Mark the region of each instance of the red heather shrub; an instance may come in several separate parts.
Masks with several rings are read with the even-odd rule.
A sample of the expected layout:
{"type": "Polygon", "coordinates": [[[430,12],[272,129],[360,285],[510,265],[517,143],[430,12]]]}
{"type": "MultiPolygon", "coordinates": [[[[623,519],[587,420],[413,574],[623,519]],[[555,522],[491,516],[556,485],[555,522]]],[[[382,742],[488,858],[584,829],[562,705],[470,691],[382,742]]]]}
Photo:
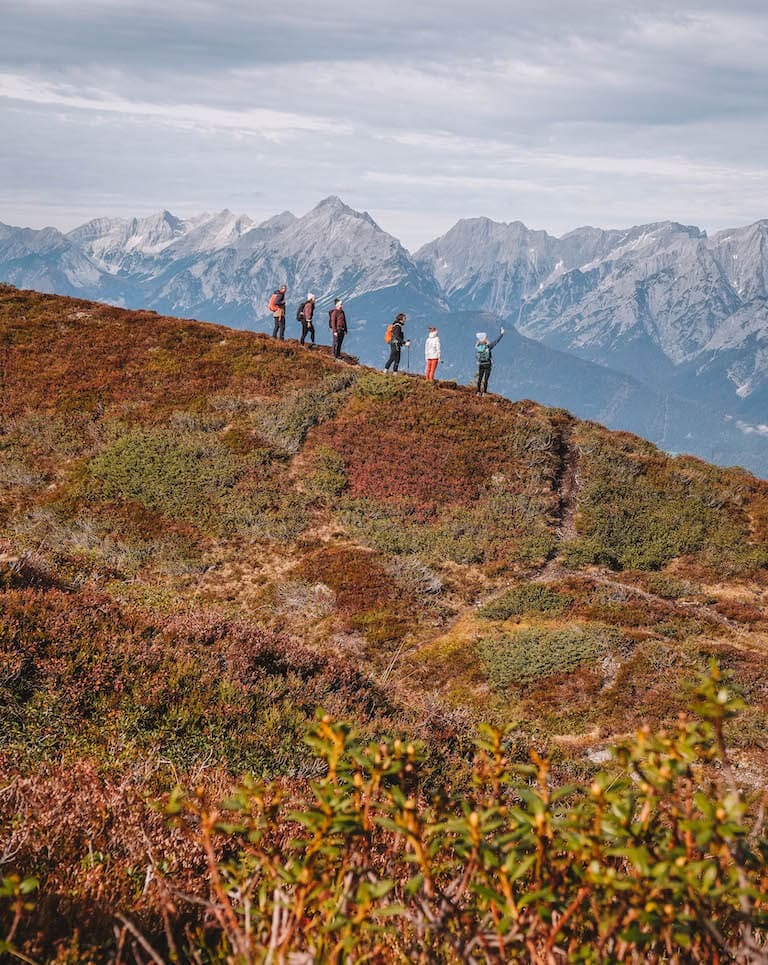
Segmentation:
{"type": "Polygon", "coordinates": [[[264,336],[205,323],[162,317],[153,312],[125,310],[61,296],[6,290],[0,292],[0,334],[6,341],[4,404],[8,416],[32,409],[69,411],[88,410],[100,413],[105,407],[130,403],[133,419],[146,419],[187,405],[204,403],[208,396],[222,392],[252,397],[280,395],[304,384],[313,384],[332,369],[332,363],[320,352],[310,357],[303,353],[300,364],[291,364],[299,357],[295,345],[277,346],[264,336]]]}
{"type": "Polygon", "coordinates": [[[417,516],[425,517],[451,507],[472,505],[495,474],[503,474],[513,486],[523,484],[518,477],[530,474],[533,462],[516,445],[522,432],[544,428],[553,434],[552,446],[543,475],[551,479],[556,467],[557,429],[542,417],[532,418],[522,413],[520,407],[507,405],[489,410],[487,401],[453,393],[450,397],[414,383],[393,398],[356,398],[335,421],[320,428],[313,439],[336,450],[344,460],[350,496],[408,505],[417,516]]]}
{"type": "MultiPolygon", "coordinates": [[[[373,552],[360,548],[343,546],[326,548],[307,556],[300,568],[300,576],[309,581],[323,583],[335,591],[337,609],[345,613],[353,614],[363,610],[396,604],[403,595],[385,566],[383,559],[373,552]]],[[[403,600],[405,606],[413,605],[411,600],[403,600]]]]}
{"type": "Polygon", "coordinates": [[[93,595],[10,590],[0,594],[0,665],[8,671],[0,676],[0,701],[6,710],[6,725],[0,736],[0,752],[17,753],[19,762],[34,768],[34,762],[84,751],[107,768],[118,768],[145,754],[163,756],[185,769],[210,756],[235,772],[247,768],[260,773],[298,772],[309,758],[299,734],[318,706],[353,716],[364,725],[388,721],[395,710],[373,685],[347,661],[331,662],[283,635],[214,613],[192,613],[162,619],[93,595]]]}
{"type": "MultiPolygon", "coordinates": [[[[150,762],[116,779],[105,778],[89,761],[44,764],[30,777],[18,773],[10,760],[0,757],[0,833],[13,856],[13,867],[36,876],[41,884],[34,901],[34,915],[23,918],[20,936],[28,952],[40,961],[60,943],[70,947],[73,935],[79,933],[82,948],[95,947],[94,959],[84,955],[82,961],[102,961],[97,949],[112,943],[115,911],[123,911],[150,933],[163,931],[161,908],[171,909],[170,893],[151,873],[151,859],[155,855],[179,888],[192,896],[204,897],[206,868],[203,853],[179,831],[169,827],[159,811],[151,806],[147,793],[153,770],[160,788],[176,778],[168,766],[150,762]]],[[[224,777],[206,776],[210,786],[226,787],[224,777]]],[[[202,916],[192,913],[190,922],[202,921],[202,916]]]]}
{"type": "Polygon", "coordinates": [[[341,547],[329,547],[311,555],[300,565],[297,576],[312,583],[323,583],[334,591],[337,611],[342,614],[345,628],[362,631],[370,644],[377,649],[387,644],[401,639],[418,624],[422,608],[421,603],[403,589],[396,581],[395,571],[386,567],[382,558],[373,552],[359,548],[341,547]]]}

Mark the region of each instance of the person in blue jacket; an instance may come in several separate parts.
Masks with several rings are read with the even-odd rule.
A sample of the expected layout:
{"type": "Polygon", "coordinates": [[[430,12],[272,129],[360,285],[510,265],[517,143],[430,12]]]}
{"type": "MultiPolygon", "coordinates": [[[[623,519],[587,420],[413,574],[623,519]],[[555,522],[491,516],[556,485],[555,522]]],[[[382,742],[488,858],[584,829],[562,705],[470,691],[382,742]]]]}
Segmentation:
{"type": "Polygon", "coordinates": [[[499,336],[492,342],[489,341],[486,333],[480,332],[476,333],[476,344],[475,349],[477,365],[477,395],[481,396],[487,392],[489,379],[492,367],[492,352],[493,350],[505,334],[504,328],[501,328],[499,336]]]}

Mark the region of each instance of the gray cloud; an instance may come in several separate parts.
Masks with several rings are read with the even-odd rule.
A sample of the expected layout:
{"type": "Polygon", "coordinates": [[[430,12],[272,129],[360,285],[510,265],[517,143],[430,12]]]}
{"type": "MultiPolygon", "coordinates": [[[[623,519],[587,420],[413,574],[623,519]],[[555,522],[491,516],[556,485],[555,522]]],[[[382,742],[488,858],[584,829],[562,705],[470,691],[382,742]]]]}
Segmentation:
{"type": "Polygon", "coordinates": [[[287,207],[301,211],[331,191],[368,210],[407,243],[417,244],[461,217],[482,213],[563,232],[581,223],[619,224],[672,217],[714,228],[764,217],[768,170],[768,63],[768,14],[762,1],[738,0],[726,9],[718,0],[646,3],[641,9],[627,0],[476,1],[472,4],[405,0],[254,3],[219,0],[156,3],[114,0],[10,0],[3,13],[4,50],[0,70],[0,120],[5,137],[0,150],[0,220],[71,224],[90,216],[167,206],[185,213],[212,207],[240,207],[257,218],[287,207]]]}

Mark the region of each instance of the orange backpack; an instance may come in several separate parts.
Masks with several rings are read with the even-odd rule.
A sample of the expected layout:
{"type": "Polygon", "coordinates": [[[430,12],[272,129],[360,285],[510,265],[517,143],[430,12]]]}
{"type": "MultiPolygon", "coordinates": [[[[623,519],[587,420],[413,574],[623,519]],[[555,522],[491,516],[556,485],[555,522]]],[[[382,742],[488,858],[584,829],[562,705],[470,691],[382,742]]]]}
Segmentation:
{"type": "Polygon", "coordinates": [[[274,292],[271,297],[268,306],[268,310],[273,313],[278,311],[279,307],[277,301],[279,294],[278,292],[274,292]]]}
{"type": "Polygon", "coordinates": [[[392,340],[393,330],[393,324],[395,323],[390,323],[387,328],[385,334],[384,339],[385,343],[389,344],[392,340]]]}

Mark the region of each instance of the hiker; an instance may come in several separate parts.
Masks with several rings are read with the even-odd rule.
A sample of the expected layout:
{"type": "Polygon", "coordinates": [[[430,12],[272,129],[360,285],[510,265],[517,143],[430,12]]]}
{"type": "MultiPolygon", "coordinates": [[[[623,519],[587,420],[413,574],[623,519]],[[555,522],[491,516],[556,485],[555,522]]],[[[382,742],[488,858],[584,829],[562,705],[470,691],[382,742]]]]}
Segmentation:
{"type": "Polygon", "coordinates": [[[269,302],[269,310],[273,315],[274,323],[273,338],[279,338],[284,341],[285,335],[285,306],[286,286],[282,285],[280,288],[275,290],[272,295],[269,302]]]}
{"type": "Polygon", "coordinates": [[[404,326],[407,316],[403,313],[399,313],[388,328],[385,338],[389,335],[390,355],[385,365],[385,370],[389,371],[392,365],[392,372],[398,372],[402,346],[410,346],[410,341],[405,339],[404,332],[404,326]]]}
{"type": "Polygon", "coordinates": [[[341,348],[347,329],[346,317],[343,308],[343,301],[339,298],[334,299],[334,307],[329,314],[329,324],[332,332],[333,344],[333,356],[337,359],[341,357],[341,348]]]}
{"type": "Polygon", "coordinates": [[[438,329],[434,326],[428,326],[428,334],[425,345],[426,377],[426,381],[434,381],[435,372],[438,364],[441,359],[441,348],[438,333],[438,329]]]}
{"type": "Polygon", "coordinates": [[[477,395],[480,396],[487,392],[488,382],[492,367],[492,351],[499,342],[505,333],[503,326],[500,330],[500,335],[493,342],[489,342],[486,333],[482,332],[475,333],[477,341],[475,350],[478,367],[477,380],[477,395]]]}
{"type": "Polygon", "coordinates": [[[311,339],[311,345],[315,344],[315,331],[313,323],[313,317],[315,305],[315,296],[312,292],[308,293],[306,301],[302,303],[297,312],[297,320],[300,321],[302,329],[300,340],[300,344],[304,345],[308,333],[311,339]]]}

